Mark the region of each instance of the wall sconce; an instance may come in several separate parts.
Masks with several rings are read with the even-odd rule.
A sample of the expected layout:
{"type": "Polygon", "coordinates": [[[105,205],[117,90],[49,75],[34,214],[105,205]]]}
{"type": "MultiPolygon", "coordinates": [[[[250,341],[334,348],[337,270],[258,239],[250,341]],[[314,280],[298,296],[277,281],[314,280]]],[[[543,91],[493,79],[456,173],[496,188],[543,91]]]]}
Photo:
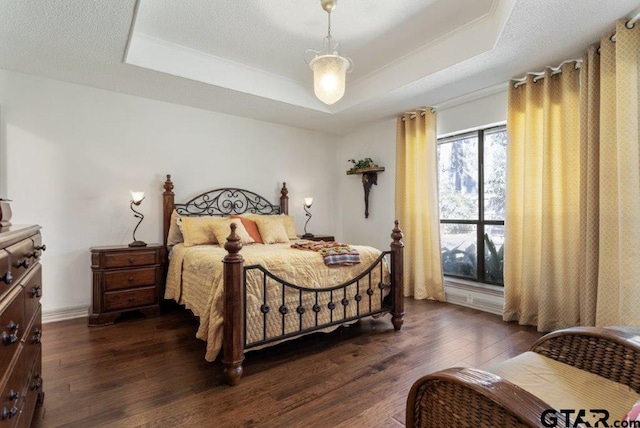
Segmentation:
{"type": "Polygon", "coordinates": [[[313,197],[307,197],[305,198],[304,199],[304,209],[306,213],[305,215],[308,217],[305,223],[304,230],[305,233],[302,236],[302,238],[312,238],[315,236],[312,234],[307,232],[307,225],[312,216],[308,209],[312,206],[313,201],[313,197]]]}
{"type": "Polygon", "coordinates": [[[140,212],[136,211],[133,207],[134,205],[139,206],[144,199],[144,192],[138,192],[130,191],[132,200],[131,199],[130,208],[134,213],[134,217],[139,219],[138,223],[133,231],[133,242],[129,244],[129,247],[143,247],[148,245],[145,242],[136,240],[135,235],[138,228],[144,217],[140,212]]]}

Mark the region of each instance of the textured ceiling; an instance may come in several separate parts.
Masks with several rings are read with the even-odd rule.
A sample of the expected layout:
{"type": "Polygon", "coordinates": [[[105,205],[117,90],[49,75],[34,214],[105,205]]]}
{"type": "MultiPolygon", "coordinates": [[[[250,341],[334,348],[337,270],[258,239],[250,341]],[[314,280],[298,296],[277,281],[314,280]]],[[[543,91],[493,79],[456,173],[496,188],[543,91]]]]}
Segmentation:
{"type": "Polygon", "coordinates": [[[437,105],[469,93],[481,93],[526,72],[582,55],[587,46],[612,30],[616,19],[634,15],[640,7],[640,0],[409,0],[384,2],[377,0],[341,0],[332,15],[332,34],[342,45],[343,53],[355,61],[355,71],[348,76],[346,97],[329,109],[314,99],[311,84],[311,74],[301,57],[308,48],[318,49],[326,31],[326,14],[315,0],[257,0],[238,2],[215,0],[141,0],[138,6],[135,0],[4,0],[0,2],[0,68],[200,108],[339,134],[349,132],[371,121],[394,117],[397,113],[426,105],[437,105]],[[127,65],[128,55],[149,64],[127,65]],[[139,39],[141,44],[128,43],[139,39]]]}

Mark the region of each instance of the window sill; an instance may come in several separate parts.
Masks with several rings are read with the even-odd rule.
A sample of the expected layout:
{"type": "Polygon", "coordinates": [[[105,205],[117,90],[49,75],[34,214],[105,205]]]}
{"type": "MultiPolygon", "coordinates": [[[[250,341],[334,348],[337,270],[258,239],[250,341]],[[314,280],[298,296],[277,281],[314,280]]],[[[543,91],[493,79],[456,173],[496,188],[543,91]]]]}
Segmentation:
{"type": "Polygon", "coordinates": [[[444,281],[445,294],[447,302],[491,313],[498,315],[502,315],[504,303],[504,292],[503,287],[475,282],[457,278],[445,276],[444,281]]]}

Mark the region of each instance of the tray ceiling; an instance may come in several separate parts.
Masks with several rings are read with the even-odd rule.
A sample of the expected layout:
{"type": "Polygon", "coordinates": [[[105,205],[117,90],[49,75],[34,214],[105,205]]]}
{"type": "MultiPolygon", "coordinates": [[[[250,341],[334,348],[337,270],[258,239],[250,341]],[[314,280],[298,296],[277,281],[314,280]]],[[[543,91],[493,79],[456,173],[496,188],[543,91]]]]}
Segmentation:
{"type": "Polygon", "coordinates": [[[332,36],[342,44],[342,53],[354,59],[355,69],[348,77],[345,98],[328,108],[313,96],[312,75],[302,57],[307,49],[319,49],[326,32],[327,16],[317,0],[263,0],[241,1],[205,0],[70,0],[24,1],[0,1],[0,68],[210,110],[339,134],[354,130],[368,122],[393,117],[400,112],[426,105],[436,105],[461,96],[472,97],[494,91],[515,76],[582,55],[587,46],[612,30],[615,20],[635,14],[640,6],[639,0],[404,0],[400,1],[340,0],[332,15],[332,36]]]}

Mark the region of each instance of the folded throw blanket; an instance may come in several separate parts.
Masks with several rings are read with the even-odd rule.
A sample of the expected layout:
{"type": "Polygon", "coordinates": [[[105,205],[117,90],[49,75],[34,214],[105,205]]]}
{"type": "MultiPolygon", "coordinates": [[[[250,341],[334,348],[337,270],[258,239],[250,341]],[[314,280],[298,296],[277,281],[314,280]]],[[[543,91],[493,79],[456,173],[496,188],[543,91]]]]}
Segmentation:
{"type": "Polygon", "coordinates": [[[360,255],[357,250],[354,249],[347,244],[336,242],[327,242],[321,241],[319,242],[298,242],[291,245],[292,248],[315,251],[320,253],[326,266],[330,267],[347,266],[358,264],[361,262],[360,255]]]}

